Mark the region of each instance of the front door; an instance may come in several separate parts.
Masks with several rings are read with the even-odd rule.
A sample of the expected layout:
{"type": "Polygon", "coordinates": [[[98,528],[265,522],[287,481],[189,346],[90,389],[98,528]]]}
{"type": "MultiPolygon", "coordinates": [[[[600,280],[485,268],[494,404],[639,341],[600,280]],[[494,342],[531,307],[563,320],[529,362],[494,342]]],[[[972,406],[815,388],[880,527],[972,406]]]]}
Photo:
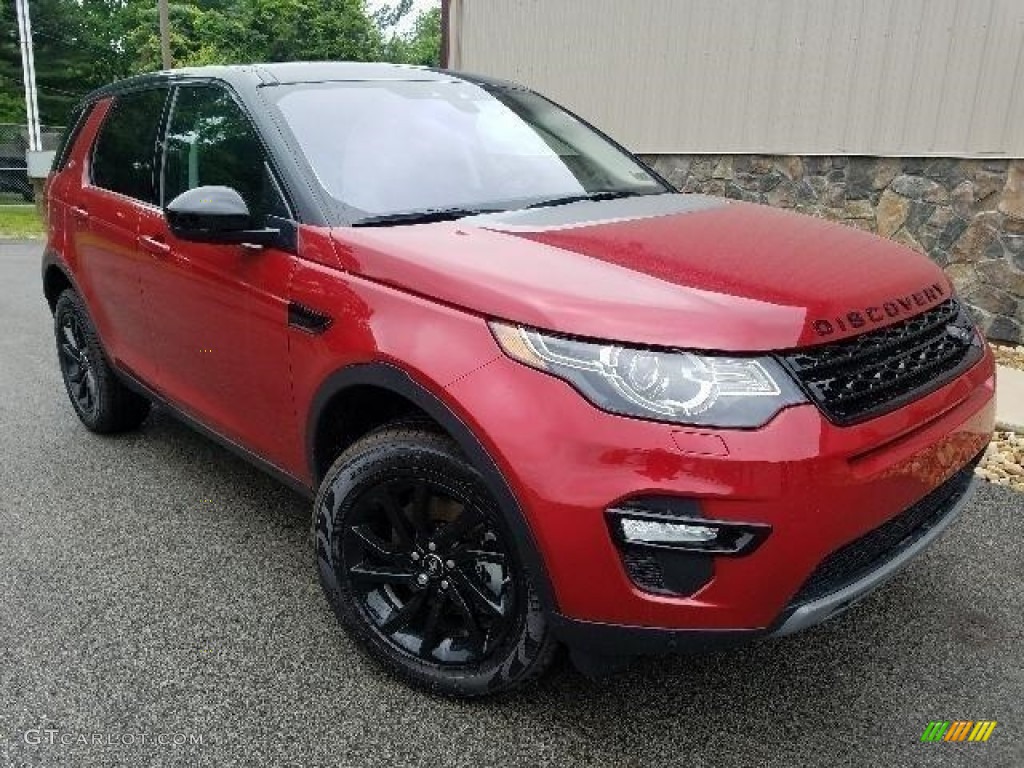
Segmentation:
{"type": "MultiPolygon", "coordinates": [[[[270,247],[200,244],[178,240],[169,230],[161,210],[144,211],[139,224],[140,238],[159,256],[150,261],[143,271],[144,291],[153,297],[149,310],[153,354],[160,364],[157,388],[173,403],[221,434],[279,466],[287,466],[294,455],[298,438],[292,402],[288,350],[288,284],[296,262],[293,254],[270,247]]],[[[161,198],[164,205],[185,190],[206,185],[226,185],[240,192],[261,228],[269,217],[291,217],[253,126],[228,91],[217,84],[177,86],[172,98],[163,147],[161,198]]]]}

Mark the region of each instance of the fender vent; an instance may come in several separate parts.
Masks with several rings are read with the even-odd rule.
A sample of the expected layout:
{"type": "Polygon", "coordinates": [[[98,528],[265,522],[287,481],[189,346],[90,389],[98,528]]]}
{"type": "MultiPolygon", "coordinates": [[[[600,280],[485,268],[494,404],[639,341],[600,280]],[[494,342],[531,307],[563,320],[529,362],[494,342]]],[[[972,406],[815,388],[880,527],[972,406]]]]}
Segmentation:
{"type": "Polygon", "coordinates": [[[297,302],[289,302],[288,309],[288,326],[313,334],[319,334],[325,332],[331,325],[333,321],[331,316],[323,312],[311,308],[297,302]]]}

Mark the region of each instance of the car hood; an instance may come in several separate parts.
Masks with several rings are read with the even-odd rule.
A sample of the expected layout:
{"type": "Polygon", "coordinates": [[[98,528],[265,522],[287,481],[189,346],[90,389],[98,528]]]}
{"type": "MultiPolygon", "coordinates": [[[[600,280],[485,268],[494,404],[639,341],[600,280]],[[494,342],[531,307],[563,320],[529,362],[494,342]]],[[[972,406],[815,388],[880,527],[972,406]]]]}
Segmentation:
{"type": "Polygon", "coordinates": [[[849,227],[772,208],[696,195],[666,194],[473,216],[452,222],[380,228],[335,228],[335,245],[344,267],[352,273],[484,315],[566,334],[643,344],[725,351],[776,350],[832,341],[904,320],[950,297],[953,288],[941,270],[925,257],[895,243],[849,227]]]}

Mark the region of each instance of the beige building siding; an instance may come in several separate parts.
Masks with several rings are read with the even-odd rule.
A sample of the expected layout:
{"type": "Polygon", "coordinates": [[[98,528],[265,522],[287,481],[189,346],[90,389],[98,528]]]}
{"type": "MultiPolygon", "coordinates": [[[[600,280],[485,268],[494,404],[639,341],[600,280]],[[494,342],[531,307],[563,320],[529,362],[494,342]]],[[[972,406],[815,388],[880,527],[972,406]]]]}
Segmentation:
{"type": "Polygon", "coordinates": [[[456,69],[516,80],[537,89],[589,119],[637,153],[744,153],[901,156],[1024,157],[1024,0],[451,0],[450,65],[456,69]]]}

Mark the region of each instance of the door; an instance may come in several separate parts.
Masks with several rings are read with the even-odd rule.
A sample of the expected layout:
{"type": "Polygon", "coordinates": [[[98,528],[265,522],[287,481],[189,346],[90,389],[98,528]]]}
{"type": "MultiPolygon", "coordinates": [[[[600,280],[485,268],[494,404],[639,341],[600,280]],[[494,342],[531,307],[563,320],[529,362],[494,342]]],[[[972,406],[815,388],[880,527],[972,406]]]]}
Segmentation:
{"type": "Polygon", "coordinates": [[[140,280],[140,266],[147,257],[137,247],[137,231],[142,211],[156,211],[156,141],[167,93],[167,89],[151,89],[118,95],[112,103],[101,103],[94,111],[93,119],[103,120],[91,151],[86,157],[78,188],[68,189],[68,205],[65,215],[69,244],[77,261],[76,275],[108,355],[120,365],[143,377],[153,373],[153,360],[150,354],[146,307],[140,280]]]}
{"type": "MultiPolygon", "coordinates": [[[[201,244],[179,240],[170,232],[161,209],[152,209],[140,215],[139,240],[160,256],[147,262],[141,274],[145,292],[154,298],[148,305],[153,355],[160,363],[155,386],[170,401],[217,432],[279,466],[286,466],[299,438],[292,402],[288,354],[287,289],[294,262],[293,254],[275,248],[240,245],[201,244]]],[[[240,192],[254,216],[256,227],[263,227],[271,217],[290,218],[289,209],[272,172],[254,127],[227,90],[215,84],[177,86],[172,97],[163,144],[161,198],[164,205],[186,190],[205,185],[226,185],[240,192]]]]}

